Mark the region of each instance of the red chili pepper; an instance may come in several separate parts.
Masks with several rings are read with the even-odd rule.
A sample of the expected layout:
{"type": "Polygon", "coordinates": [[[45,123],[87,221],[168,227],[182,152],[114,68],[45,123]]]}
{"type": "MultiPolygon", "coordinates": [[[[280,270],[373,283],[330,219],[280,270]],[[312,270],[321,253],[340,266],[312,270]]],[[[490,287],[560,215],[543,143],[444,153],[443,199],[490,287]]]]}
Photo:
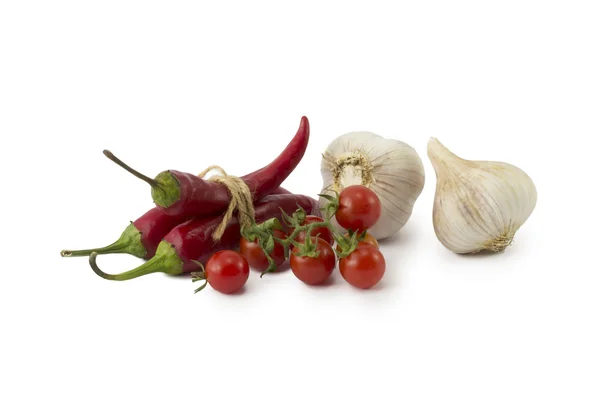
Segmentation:
{"type": "MultiPolygon", "coordinates": [[[[100,254],[123,253],[130,254],[142,258],[149,259],[153,257],[160,242],[173,228],[189,219],[188,217],[177,215],[168,215],[159,207],[154,207],[129,225],[123,232],[117,241],[105,247],[81,250],[61,250],[61,256],[65,257],[88,256],[93,252],[100,254]]],[[[291,194],[285,189],[280,187],[273,191],[273,194],[291,194]]]]}
{"type": "MultiPolygon", "coordinates": [[[[208,215],[223,211],[227,208],[231,198],[229,191],[222,184],[203,179],[194,174],[171,170],[164,171],[158,174],[154,180],[136,171],[117,158],[109,151],[105,149],[104,154],[110,159],[134,175],[150,184],[152,197],[155,204],[163,209],[166,214],[193,217],[208,215]]],[[[309,123],[307,117],[302,117],[299,128],[295,136],[284,150],[276,159],[266,166],[241,178],[249,188],[253,196],[253,201],[257,201],[280,186],[298,164],[304,155],[309,139],[309,123]]]]}
{"type": "MultiPolygon", "coordinates": [[[[213,254],[217,251],[237,248],[241,237],[239,219],[235,215],[229,222],[220,240],[216,243],[211,236],[222,220],[222,217],[200,218],[190,220],[179,225],[169,232],[159,244],[154,257],[135,269],[116,275],[108,274],[100,270],[96,263],[96,254],[94,251],[90,256],[90,264],[95,273],[108,280],[128,280],[152,273],[161,272],[173,275],[196,271],[200,268],[194,261],[204,263],[213,254]]],[[[313,208],[317,206],[317,202],[309,196],[284,194],[266,196],[255,205],[255,218],[258,224],[272,218],[281,218],[281,210],[291,215],[299,206],[305,209],[307,213],[313,212],[313,208]]]]}

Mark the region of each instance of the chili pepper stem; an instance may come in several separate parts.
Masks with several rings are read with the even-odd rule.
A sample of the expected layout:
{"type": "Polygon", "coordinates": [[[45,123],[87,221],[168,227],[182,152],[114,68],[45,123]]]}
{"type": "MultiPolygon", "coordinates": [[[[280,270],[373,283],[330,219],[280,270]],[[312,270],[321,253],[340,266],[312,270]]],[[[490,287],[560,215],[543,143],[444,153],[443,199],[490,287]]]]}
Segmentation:
{"type": "Polygon", "coordinates": [[[104,150],[103,154],[118,165],[138,178],[150,184],[152,191],[152,198],[157,205],[164,208],[168,208],[180,198],[180,190],[179,183],[175,177],[168,171],[163,171],[154,179],[147,176],[137,171],[126,164],[118,158],[109,150],[104,150]]]}
{"type": "Polygon", "coordinates": [[[142,259],[146,254],[146,250],[141,240],[141,232],[131,223],[124,231],[118,240],[111,244],[105,247],[79,250],[62,250],[60,254],[63,257],[70,257],[89,256],[93,252],[100,254],[110,254],[125,253],[133,255],[142,259]]]}
{"type": "Polygon", "coordinates": [[[62,250],[60,254],[63,257],[75,257],[88,256],[92,253],[101,254],[110,254],[127,253],[126,249],[129,245],[129,243],[120,243],[119,241],[107,246],[98,248],[79,250],[62,250]]]}
{"type": "Polygon", "coordinates": [[[118,158],[109,150],[103,150],[103,154],[112,161],[138,178],[148,183],[153,187],[158,187],[160,182],[147,176],[137,171],[126,164],[118,158]]]}
{"type": "Polygon", "coordinates": [[[140,266],[134,269],[118,274],[110,274],[106,273],[99,268],[96,262],[97,253],[93,251],[90,255],[89,262],[92,269],[97,275],[105,279],[110,280],[121,281],[128,280],[152,273],[159,272],[163,272],[172,275],[182,274],[183,268],[183,263],[172,246],[166,242],[161,242],[158,247],[155,256],[140,266]]]}

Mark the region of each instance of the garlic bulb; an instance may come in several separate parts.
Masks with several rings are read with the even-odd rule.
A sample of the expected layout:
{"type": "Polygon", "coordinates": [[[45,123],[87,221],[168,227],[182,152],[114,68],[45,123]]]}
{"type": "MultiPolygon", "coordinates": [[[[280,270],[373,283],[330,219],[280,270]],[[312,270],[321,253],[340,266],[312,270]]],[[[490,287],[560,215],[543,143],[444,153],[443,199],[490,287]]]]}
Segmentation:
{"type": "MultiPolygon", "coordinates": [[[[322,158],[321,169],[323,180],[323,191],[332,190],[339,192],[346,187],[359,184],[368,187],[377,194],[382,204],[381,216],[377,224],[368,231],[377,239],[387,238],[401,229],[407,222],[412,212],[413,206],[423,189],[424,185],[424,169],[421,159],[413,148],[404,142],[392,139],[387,139],[370,132],[349,132],[339,137],[329,144],[322,158]]],[[[333,217],[331,222],[338,230],[343,231],[333,217]]],[[[326,201],[321,199],[321,208],[326,201]]]]}
{"type": "Polygon", "coordinates": [[[516,232],[525,222],[534,210],[537,200],[537,192],[534,184],[530,177],[520,169],[507,163],[487,161],[475,161],[465,160],[452,153],[435,138],[430,138],[428,145],[428,154],[436,173],[437,181],[433,212],[433,224],[436,235],[444,246],[455,253],[474,253],[484,250],[494,252],[501,252],[511,243],[516,232]]]}

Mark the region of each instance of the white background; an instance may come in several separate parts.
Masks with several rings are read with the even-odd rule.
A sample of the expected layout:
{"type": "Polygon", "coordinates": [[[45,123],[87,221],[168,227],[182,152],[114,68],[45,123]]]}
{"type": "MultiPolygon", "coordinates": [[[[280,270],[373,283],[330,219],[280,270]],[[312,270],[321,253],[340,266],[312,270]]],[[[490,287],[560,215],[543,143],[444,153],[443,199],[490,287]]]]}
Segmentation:
{"type": "MultiPolygon", "coordinates": [[[[0,6],[0,133],[2,137],[2,234],[0,397],[7,399],[210,398],[515,399],[600,399],[600,274],[598,258],[597,138],[600,131],[600,7],[597,1],[517,1],[497,1],[340,2],[213,2],[219,6],[196,2],[116,1],[3,1],[0,6]],[[321,190],[320,157],[330,140],[350,130],[368,130],[405,141],[417,150],[426,167],[426,186],[406,227],[381,246],[389,266],[382,284],[370,291],[353,290],[336,272],[331,286],[307,288],[289,272],[265,277],[252,274],[242,295],[226,296],[208,289],[194,296],[191,280],[156,274],[126,282],[106,282],[91,272],[86,259],[61,259],[59,250],[109,244],[132,221],[152,206],[149,188],[103,157],[105,147],[150,176],[168,168],[197,173],[212,163],[240,176],[274,159],[295,133],[302,114],[310,118],[311,140],[305,157],[284,185],[295,192],[315,195],[321,190]],[[460,257],[449,252],[436,240],[431,221],[435,176],[426,154],[426,142],[433,135],[462,157],[510,162],[522,168],[535,180],[539,196],[537,207],[506,253],[488,257],[460,257]]],[[[103,256],[98,263],[110,273],[138,265],[132,256],[103,256]]]]}

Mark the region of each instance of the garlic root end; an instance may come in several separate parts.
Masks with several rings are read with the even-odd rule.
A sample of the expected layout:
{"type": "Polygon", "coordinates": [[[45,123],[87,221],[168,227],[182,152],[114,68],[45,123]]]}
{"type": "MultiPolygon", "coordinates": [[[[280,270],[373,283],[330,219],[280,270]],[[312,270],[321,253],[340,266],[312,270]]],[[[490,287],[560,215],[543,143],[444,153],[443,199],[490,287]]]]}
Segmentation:
{"type": "Polygon", "coordinates": [[[512,230],[507,230],[499,236],[495,238],[491,239],[487,241],[482,244],[482,250],[488,251],[494,253],[499,253],[503,252],[506,248],[512,244],[516,231],[512,230]]]}

